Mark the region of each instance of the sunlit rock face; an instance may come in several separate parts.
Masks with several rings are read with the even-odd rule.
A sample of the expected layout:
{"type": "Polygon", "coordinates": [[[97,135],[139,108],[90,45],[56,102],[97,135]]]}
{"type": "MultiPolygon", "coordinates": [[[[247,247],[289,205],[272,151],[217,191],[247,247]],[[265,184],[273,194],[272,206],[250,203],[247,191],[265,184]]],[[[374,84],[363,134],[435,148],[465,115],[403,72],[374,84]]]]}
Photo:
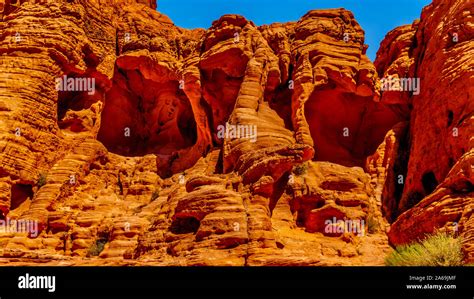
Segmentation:
{"type": "MultiPolygon", "coordinates": [[[[380,52],[376,64],[379,71],[388,74],[405,74],[406,77],[419,78],[421,83],[420,93],[398,98],[401,105],[406,103],[412,108],[408,131],[400,141],[406,153],[402,154],[399,165],[399,173],[405,176],[405,183],[395,198],[393,206],[397,214],[401,214],[393,223],[389,236],[393,244],[404,244],[436,230],[446,230],[455,232],[463,238],[465,252],[468,260],[472,261],[474,257],[472,205],[473,207],[473,189],[474,104],[472,100],[474,76],[472,56],[474,49],[474,28],[470,19],[472,15],[472,7],[466,1],[436,1],[424,8],[420,21],[408,26],[398,28],[389,35],[394,42],[390,45],[385,43],[388,55],[380,52]]],[[[392,94],[386,97],[391,103],[398,100],[396,95],[392,94]]]]}
{"type": "Polygon", "coordinates": [[[211,28],[188,30],[176,27],[169,18],[156,11],[155,1],[0,1],[0,109],[0,219],[30,220],[37,224],[37,231],[0,233],[0,254],[12,264],[33,264],[39,261],[64,265],[381,265],[391,243],[402,244],[457,221],[468,255],[472,259],[472,171],[469,152],[472,148],[471,69],[467,58],[472,48],[472,29],[458,24],[458,43],[449,43],[450,25],[438,26],[447,7],[454,21],[464,20],[468,6],[440,0],[425,9],[420,22],[392,30],[382,43],[375,65],[365,55],[364,33],[351,12],[341,9],[311,11],[295,22],[258,26],[241,16],[226,15],[213,22],[211,28]],[[380,90],[385,76],[408,76],[422,79],[420,93],[380,90]],[[446,74],[439,83],[437,69],[446,74]],[[435,52],[441,45],[447,51],[435,52]]]}

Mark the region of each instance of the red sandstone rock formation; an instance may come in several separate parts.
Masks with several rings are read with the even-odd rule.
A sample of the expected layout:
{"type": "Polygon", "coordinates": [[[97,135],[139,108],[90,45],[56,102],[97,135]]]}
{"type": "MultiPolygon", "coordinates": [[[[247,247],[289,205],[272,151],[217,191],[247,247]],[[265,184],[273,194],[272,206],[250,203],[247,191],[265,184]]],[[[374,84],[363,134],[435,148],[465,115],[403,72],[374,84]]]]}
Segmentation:
{"type": "MultiPolygon", "coordinates": [[[[382,44],[374,67],[365,54],[364,33],[349,11],[342,9],[311,11],[296,22],[258,27],[241,16],[224,15],[207,30],[186,30],[176,27],[167,17],[156,11],[154,1],[6,1],[0,2],[0,138],[0,207],[2,218],[35,220],[39,223],[40,235],[21,233],[0,234],[0,260],[25,264],[40,262],[62,265],[98,264],[163,265],[380,265],[389,249],[386,232],[391,223],[390,239],[393,244],[404,243],[458,220],[468,253],[472,255],[472,195],[472,171],[467,144],[473,134],[469,121],[472,68],[459,68],[472,46],[472,30],[463,23],[467,6],[455,6],[449,1],[437,1],[425,10],[421,21],[392,31],[382,44]],[[417,97],[404,92],[380,92],[380,76],[420,76],[425,87],[417,97]],[[435,139],[441,127],[432,125],[428,118],[443,113],[445,90],[454,84],[468,95],[452,93],[448,128],[459,126],[459,138],[451,141],[446,127],[442,140],[435,139]],[[447,35],[431,38],[444,10],[442,3],[451,7],[452,21],[458,22],[459,44],[445,44],[447,52],[435,52],[447,35]],[[94,79],[96,91],[56,91],[56,78],[94,79]],[[350,220],[368,224],[358,233],[338,232],[339,222],[326,224],[328,220],[350,220]],[[440,86],[430,62],[435,58],[436,68],[447,72],[440,86]],[[225,128],[235,128],[234,135],[221,131],[225,128]],[[405,181],[400,185],[396,182],[400,173],[405,181]],[[91,250],[100,245],[104,250],[91,250]],[[435,157],[440,165],[429,160],[435,157]]],[[[447,24],[442,34],[453,33],[447,24]]]]}
{"type": "Polygon", "coordinates": [[[409,157],[401,169],[407,176],[397,207],[398,213],[404,212],[393,224],[389,233],[390,241],[394,244],[403,244],[423,237],[424,234],[440,229],[455,230],[463,239],[467,258],[472,261],[474,255],[472,217],[473,194],[473,145],[474,128],[473,119],[474,103],[471,98],[473,94],[474,71],[472,59],[474,28],[470,21],[473,11],[472,5],[465,1],[435,1],[424,9],[420,21],[409,27],[398,29],[402,34],[397,39],[402,41],[394,43],[402,50],[392,50],[396,58],[393,62],[384,58],[379,59],[378,70],[389,69],[396,73],[406,72],[412,77],[420,78],[422,85],[420,95],[412,95],[407,99],[412,107],[409,132],[407,137],[409,157]]]}

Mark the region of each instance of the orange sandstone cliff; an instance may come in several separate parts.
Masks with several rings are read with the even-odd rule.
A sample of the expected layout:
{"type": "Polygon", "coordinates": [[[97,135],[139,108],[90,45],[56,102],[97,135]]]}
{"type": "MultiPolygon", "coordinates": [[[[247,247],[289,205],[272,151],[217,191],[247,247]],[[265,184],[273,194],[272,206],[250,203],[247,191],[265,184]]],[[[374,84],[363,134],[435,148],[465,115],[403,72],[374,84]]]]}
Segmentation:
{"type": "Polygon", "coordinates": [[[7,265],[51,264],[60,265],[381,265],[391,246],[411,242],[437,230],[454,230],[462,237],[467,260],[474,260],[474,199],[473,46],[472,6],[461,0],[436,0],[424,9],[421,20],[393,30],[382,43],[374,65],[365,54],[364,33],[351,12],[341,9],[310,11],[296,22],[259,26],[238,15],[224,15],[208,29],[185,30],[175,26],[169,18],[157,12],[154,1],[83,0],[69,1],[0,0],[0,220],[29,220],[38,225],[38,232],[0,232],[0,263],[7,265]],[[381,91],[381,79],[387,76],[421,78],[421,92],[381,91]],[[83,82],[94,82],[94,90],[58,90],[57,79],[68,77],[83,82]],[[338,219],[363,224],[357,231],[339,231],[338,219]]]}

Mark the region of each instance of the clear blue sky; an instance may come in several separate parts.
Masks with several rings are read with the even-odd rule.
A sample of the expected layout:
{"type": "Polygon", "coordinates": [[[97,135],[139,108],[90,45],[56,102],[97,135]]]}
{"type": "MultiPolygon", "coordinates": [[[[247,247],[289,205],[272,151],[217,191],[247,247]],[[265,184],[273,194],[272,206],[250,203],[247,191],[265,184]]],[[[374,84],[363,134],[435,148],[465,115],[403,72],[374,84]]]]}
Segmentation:
{"type": "Polygon", "coordinates": [[[239,14],[259,25],[281,22],[295,21],[299,19],[307,12],[313,9],[336,8],[342,7],[352,11],[365,32],[365,43],[369,45],[368,54],[369,58],[374,60],[380,43],[386,33],[398,26],[411,23],[420,16],[422,8],[429,4],[431,0],[305,0],[184,0],[180,1],[174,0],[158,0],[158,10],[169,16],[176,25],[185,28],[209,28],[212,22],[225,14],[239,14]]]}

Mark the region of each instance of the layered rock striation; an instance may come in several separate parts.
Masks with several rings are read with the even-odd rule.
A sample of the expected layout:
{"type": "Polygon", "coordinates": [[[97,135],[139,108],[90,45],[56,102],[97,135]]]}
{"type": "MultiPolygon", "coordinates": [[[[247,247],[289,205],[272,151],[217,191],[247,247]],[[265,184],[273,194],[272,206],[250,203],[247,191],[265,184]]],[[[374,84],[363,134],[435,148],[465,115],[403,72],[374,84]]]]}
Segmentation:
{"type": "Polygon", "coordinates": [[[0,2],[0,196],[1,219],[28,220],[38,225],[38,231],[0,233],[0,253],[5,263],[75,265],[381,265],[390,243],[403,244],[456,222],[465,242],[466,253],[472,258],[472,165],[469,154],[473,137],[470,104],[472,73],[472,33],[468,6],[438,0],[424,10],[421,21],[389,32],[373,65],[365,54],[364,33],[349,10],[339,9],[310,11],[296,22],[258,26],[238,15],[224,15],[208,29],[185,30],[175,26],[169,18],[157,12],[154,1],[6,1],[0,2]],[[420,93],[381,91],[381,77],[420,77],[423,87],[420,93]],[[454,22],[440,29],[441,15],[448,8],[454,22]],[[447,41],[454,27],[459,39],[455,45],[447,41]],[[445,72],[441,80],[432,68],[445,72]],[[443,41],[446,50],[436,52],[443,41]],[[75,83],[69,87],[59,79],[75,83]]]}

